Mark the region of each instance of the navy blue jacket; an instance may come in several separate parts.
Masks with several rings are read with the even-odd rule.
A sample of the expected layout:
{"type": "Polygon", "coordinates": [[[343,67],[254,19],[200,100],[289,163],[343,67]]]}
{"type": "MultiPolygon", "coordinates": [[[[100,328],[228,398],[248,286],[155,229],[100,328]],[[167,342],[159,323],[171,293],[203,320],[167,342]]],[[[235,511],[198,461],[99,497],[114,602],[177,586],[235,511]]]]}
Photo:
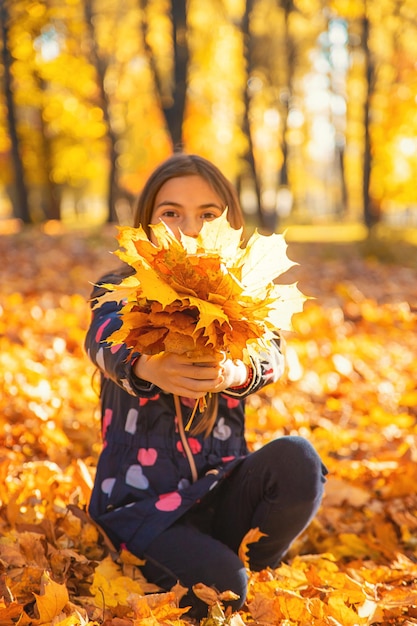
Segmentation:
{"type": "MultiPolygon", "coordinates": [[[[103,447],[99,458],[94,486],[89,507],[90,516],[100,525],[117,548],[125,546],[139,556],[150,542],[188,510],[232,470],[248,453],[244,431],[244,400],[247,395],[278,379],[283,372],[283,361],[278,342],[260,354],[251,355],[253,375],[247,387],[226,390],[219,395],[218,411],[215,425],[209,436],[191,434],[184,431],[183,424],[187,423],[195,403],[194,399],[181,398],[181,416],[177,415],[173,395],[151,384],[137,378],[133,372],[129,350],[124,346],[111,346],[105,339],[122,324],[119,314],[120,304],[108,302],[93,310],[91,324],[87,333],[85,345],[89,357],[101,372],[101,407],[103,447]]],[[[120,275],[114,274],[103,277],[99,283],[120,283],[120,275]]],[[[92,307],[104,289],[98,285],[92,292],[92,307]]]]}

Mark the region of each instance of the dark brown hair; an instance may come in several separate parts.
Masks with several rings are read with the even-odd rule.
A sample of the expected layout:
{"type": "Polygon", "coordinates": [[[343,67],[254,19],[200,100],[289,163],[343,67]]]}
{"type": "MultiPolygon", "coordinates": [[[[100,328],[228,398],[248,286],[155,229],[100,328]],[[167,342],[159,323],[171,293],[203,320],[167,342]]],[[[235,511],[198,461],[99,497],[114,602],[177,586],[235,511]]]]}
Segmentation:
{"type": "Polygon", "coordinates": [[[207,182],[222,201],[224,208],[228,208],[228,220],[233,228],[238,229],[244,226],[244,219],[238,196],[235,188],[232,184],[214,164],[200,156],[181,153],[175,153],[163,162],[151,173],[140,194],[137,203],[134,218],[134,227],[142,225],[149,238],[150,234],[149,226],[154,208],[155,198],[161,187],[170,179],[197,175],[201,177],[207,182]]]}

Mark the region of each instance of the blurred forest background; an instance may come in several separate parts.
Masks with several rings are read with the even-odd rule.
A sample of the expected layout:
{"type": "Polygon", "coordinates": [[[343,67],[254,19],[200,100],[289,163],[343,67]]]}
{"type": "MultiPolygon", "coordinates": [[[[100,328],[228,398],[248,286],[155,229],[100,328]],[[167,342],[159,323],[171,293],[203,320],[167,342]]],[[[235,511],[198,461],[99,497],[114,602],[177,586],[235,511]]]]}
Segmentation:
{"type": "Polygon", "coordinates": [[[0,222],[38,223],[53,219],[86,225],[129,221],[133,201],[150,171],[176,148],[199,153],[213,160],[238,187],[246,215],[267,232],[291,224],[359,223],[366,229],[378,223],[405,229],[417,225],[417,17],[413,0],[2,0],[0,17],[2,48],[0,60],[0,222]]]}

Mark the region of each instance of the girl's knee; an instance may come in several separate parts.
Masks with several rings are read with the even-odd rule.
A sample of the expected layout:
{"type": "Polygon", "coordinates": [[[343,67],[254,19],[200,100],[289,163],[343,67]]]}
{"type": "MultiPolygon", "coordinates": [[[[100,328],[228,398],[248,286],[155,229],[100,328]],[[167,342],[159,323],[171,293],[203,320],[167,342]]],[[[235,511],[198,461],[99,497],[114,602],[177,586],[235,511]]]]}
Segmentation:
{"type": "Polygon", "coordinates": [[[322,471],[322,462],[317,452],[311,443],[306,439],[300,436],[285,436],[270,442],[267,446],[273,447],[273,455],[280,458],[285,462],[291,465],[296,465],[297,468],[307,468],[313,471],[322,471]]]}
{"type": "Polygon", "coordinates": [[[315,499],[317,495],[322,493],[323,485],[327,471],[313,445],[307,440],[299,436],[286,436],[275,440],[266,445],[265,448],[270,446],[269,455],[270,461],[281,483],[286,483],[290,491],[294,494],[299,493],[303,499],[315,499]]]}

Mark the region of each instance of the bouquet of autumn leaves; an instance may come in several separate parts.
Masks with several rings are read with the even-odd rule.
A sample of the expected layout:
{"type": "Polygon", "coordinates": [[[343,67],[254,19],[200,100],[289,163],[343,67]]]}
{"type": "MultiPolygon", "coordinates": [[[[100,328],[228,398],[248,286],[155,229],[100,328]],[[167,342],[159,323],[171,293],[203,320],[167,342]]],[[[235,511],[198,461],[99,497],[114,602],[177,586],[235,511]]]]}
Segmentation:
{"type": "Polygon", "coordinates": [[[276,285],[273,281],[295,264],[286,255],[287,245],[282,234],[263,236],[256,231],[242,248],[242,229],[234,229],[229,225],[226,210],[220,217],[205,223],[196,238],[181,234],[179,241],[163,222],[151,226],[154,243],[149,240],[143,228],[121,227],[117,238],[121,248],[114,253],[132,268],[132,273],[119,284],[102,285],[109,291],[100,297],[96,307],[104,301],[122,302],[120,313],[123,325],[106,339],[112,344],[124,344],[134,352],[150,355],[162,352],[211,354],[224,351],[231,359],[240,359],[249,364],[249,350],[255,350],[276,337],[277,331],[290,329],[292,315],[302,310],[305,297],[298,289],[296,283],[276,285]]]}

